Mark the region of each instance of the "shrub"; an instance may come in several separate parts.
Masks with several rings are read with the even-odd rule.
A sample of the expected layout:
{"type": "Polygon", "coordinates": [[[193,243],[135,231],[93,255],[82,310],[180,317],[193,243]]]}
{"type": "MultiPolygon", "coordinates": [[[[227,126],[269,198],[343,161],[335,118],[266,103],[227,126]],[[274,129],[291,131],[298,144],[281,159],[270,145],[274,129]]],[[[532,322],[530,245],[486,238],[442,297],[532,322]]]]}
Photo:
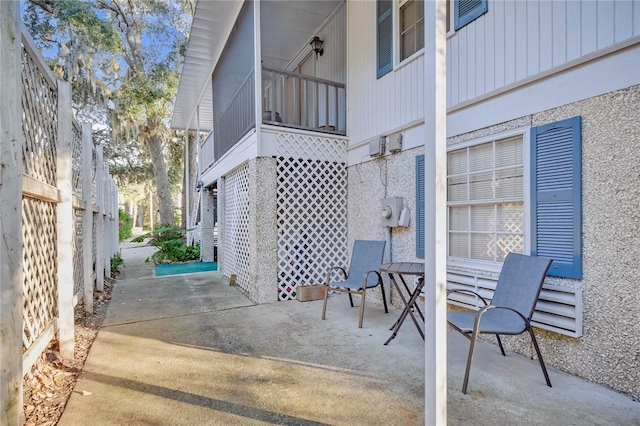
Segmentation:
{"type": "Polygon", "coordinates": [[[119,208],[119,241],[122,241],[128,238],[132,235],[133,220],[132,216],[125,211],[119,208]]]}
{"type": "Polygon", "coordinates": [[[186,246],[185,237],[186,230],[174,226],[164,225],[150,233],[135,238],[133,242],[141,242],[148,238],[150,244],[159,248],[150,258],[146,259],[146,261],[152,260],[156,263],[162,263],[167,261],[174,262],[182,262],[192,260],[199,260],[200,256],[200,247],[199,243],[190,246],[186,246]]]}

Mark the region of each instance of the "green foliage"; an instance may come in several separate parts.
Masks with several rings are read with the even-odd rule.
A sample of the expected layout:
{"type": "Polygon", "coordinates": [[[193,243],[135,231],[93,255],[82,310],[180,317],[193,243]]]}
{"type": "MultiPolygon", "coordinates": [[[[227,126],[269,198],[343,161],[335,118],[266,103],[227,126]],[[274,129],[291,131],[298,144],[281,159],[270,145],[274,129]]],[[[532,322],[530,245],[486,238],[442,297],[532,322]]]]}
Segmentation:
{"type": "Polygon", "coordinates": [[[135,238],[132,242],[141,242],[148,239],[150,244],[159,248],[147,261],[153,260],[155,263],[172,262],[181,262],[193,260],[198,260],[200,257],[200,247],[199,243],[187,247],[185,241],[185,236],[186,230],[173,226],[164,225],[158,228],[152,232],[135,238]]]}
{"type": "Polygon", "coordinates": [[[133,218],[128,213],[121,209],[119,209],[119,241],[122,241],[130,237],[132,233],[133,222],[133,218]]]}
{"type": "Polygon", "coordinates": [[[123,264],[123,260],[121,257],[120,253],[116,253],[111,259],[110,265],[111,267],[111,275],[113,276],[120,272],[119,271],[120,268],[123,264]]]}

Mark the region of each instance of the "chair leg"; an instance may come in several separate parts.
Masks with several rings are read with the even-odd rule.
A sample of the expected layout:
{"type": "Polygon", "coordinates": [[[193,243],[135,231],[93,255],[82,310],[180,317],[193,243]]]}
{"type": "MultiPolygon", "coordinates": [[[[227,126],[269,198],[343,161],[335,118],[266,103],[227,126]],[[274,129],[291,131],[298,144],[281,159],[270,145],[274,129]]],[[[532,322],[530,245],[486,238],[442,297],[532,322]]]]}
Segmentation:
{"type": "Polygon", "coordinates": [[[540,351],[538,344],[533,331],[532,327],[529,325],[528,329],[537,354],[538,359],[544,375],[546,382],[549,387],[552,387],[549,376],[540,351]]]}
{"type": "Polygon", "coordinates": [[[351,307],[354,307],[352,296],[353,295],[349,292],[348,294],[350,302],[351,307]]]}
{"type": "Polygon", "coordinates": [[[496,336],[501,352],[503,356],[506,356],[506,354],[503,346],[499,335],[497,333],[496,336]]]}
{"type": "Polygon", "coordinates": [[[324,288],[324,298],[322,314],[321,320],[325,320],[326,307],[327,305],[328,293],[329,287],[325,285],[324,288]]]}
{"type": "Polygon", "coordinates": [[[364,309],[365,301],[366,288],[364,288],[361,293],[360,313],[359,314],[359,328],[362,328],[363,322],[364,309]]]}
{"type": "Polygon", "coordinates": [[[464,380],[463,379],[462,393],[465,394],[467,393],[467,388],[469,379],[470,371],[473,359],[475,347],[477,340],[477,333],[474,332],[470,337],[470,344],[464,380]]]}

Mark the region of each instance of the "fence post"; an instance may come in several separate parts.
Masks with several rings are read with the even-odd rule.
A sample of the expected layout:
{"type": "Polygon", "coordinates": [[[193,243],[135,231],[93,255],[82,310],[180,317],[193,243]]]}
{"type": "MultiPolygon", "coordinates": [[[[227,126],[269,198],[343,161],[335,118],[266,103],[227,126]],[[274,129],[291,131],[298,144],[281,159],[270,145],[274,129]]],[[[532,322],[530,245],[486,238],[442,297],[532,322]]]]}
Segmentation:
{"type": "Polygon", "coordinates": [[[71,86],[68,82],[58,81],[58,128],[57,151],[57,186],[61,194],[61,201],[57,206],[57,237],[58,259],[58,306],[59,328],[59,342],[61,355],[68,358],[73,358],[74,348],[73,269],[73,234],[72,175],[72,122],[73,118],[71,104],[71,86]]]}
{"type": "Polygon", "coordinates": [[[93,314],[93,292],[94,286],[92,277],[93,273],[92,266],[92,235],[93,219],[92,196],[92,127],[90,123],[82,123],[82,180],[83,184],[82,191],[82,198],[85,203],[85,209],[83,215],[83,229],[85,238],[83,244],[83,265],[84,275],[83,279],[84,287],[84,305],[86,314],[93,314]]]}
{"type": "Polygon", "coordinates": [[[22,196],[22,145],[23,141],[21,125],[21,40],[19,10],[20,3],[16,1],[0,1],[0,98],[2,102],[0,114],[0,229],[3,237],[0,243],[0,424],[11,426],[23,425],[23,400],[22,341],[23,323],[22,312],[23,304],[22,279],[22,196]]]}
{"type": "Polygon", "coordinates": [[[97,221],[96,226],[96,264],[95,268],[96,272],[96,287],[97,291],[102,292],[104,291],[104,279],[105,275],[104,256],[104,215],[104,192],[103,183],[104,179],[103,154],[103,147],[99,144],[96,148],[96,160],[95,169],[96,193],[97,214],[96,217],[97,221]]]}

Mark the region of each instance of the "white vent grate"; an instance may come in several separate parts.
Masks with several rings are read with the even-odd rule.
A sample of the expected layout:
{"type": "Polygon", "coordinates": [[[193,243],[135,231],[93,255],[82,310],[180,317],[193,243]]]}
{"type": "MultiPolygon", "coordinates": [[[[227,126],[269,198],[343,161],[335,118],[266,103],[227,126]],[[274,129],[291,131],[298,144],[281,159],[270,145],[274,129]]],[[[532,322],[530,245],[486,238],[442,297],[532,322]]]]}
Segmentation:
{"type": "Polygon", "coordinates": [[[278,157],[277,162],[278,228],[278,291],[279,300],[295,299],[297,286],[321,283],[329,267],[333,265],[345,266],[346,262],[347,246],[347,174],[344,162],[336,162],[278,157]]]}
{"type": "Polygon", "coordinates": [[[249,196],[249,166],[245,164],[227,175],[225,179],[225,223],[224,246],[224,270],[227,275],[236,275],[236,284],[245,291],[249,292],[249,261],[250,257],[249,222],[250,203],[249,196]]]}
{"type": "MultiPolygon", "coordinates": [[[[542,290],[532,318],[532,324],[537,327],[573,337],[580,337],[582,333],[582,290],[578,288],[573,288],[550,285],[548,277],[542,290]]],[[[490,303],[497,283],[498,276],[485,273],[467,271],[451,270],[447,273],[447,283],[448,289],[467,289],[477,292],[490,303]]],[[[452,294],[449,299],[453,304],[463,307],[476,310],[485,305],[480,299],[472,295],[466,294],[452,294]]]]}

